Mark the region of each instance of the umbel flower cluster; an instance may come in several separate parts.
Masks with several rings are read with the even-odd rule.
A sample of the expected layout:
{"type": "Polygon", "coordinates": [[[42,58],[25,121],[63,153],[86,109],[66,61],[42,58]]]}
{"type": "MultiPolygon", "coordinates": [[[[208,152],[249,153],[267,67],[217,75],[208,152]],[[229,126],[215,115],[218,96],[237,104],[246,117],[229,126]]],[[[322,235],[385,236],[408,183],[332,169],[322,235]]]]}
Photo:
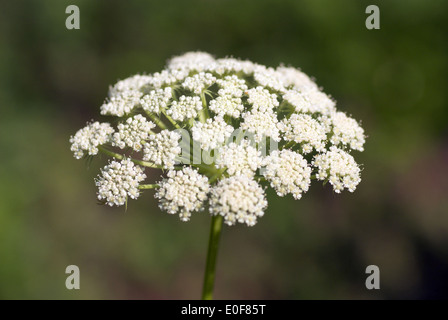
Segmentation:
{"type": "Polygon", "coordinates": [[[335,101],[325,94],[307,75],[295,68],[282,66],[271,68],[248,61],[231,58],[216,59],[204,52],[190,52],[171,59],[163,71],[148,75],[136,75],[120,81],[110,88],[108,98],[100,108],[102,115],[114,117],[109,122],[118,124],[114,127],[109,123],[91,122],[70,138],[71,150],[77,159],[94,156],[101,152],[111,158],[96,180],[99,200],[111,206],[125,205],[129,199],[137,199],[144,189],[154,189],[162,211],[178,215],[182,221],[188,221],[193,213],[206,210],[212,215],[222,215],[226,224],[244,223],[252,227],[264,213],[268,204],[265,191],[270,186],[280,198],[289,194],[299,200],[308,189],[312,180],[329,182],[337,194],[345,189],[353,193],[360,181],[360,168],[351,154],[352,150],[362,151],[365,140],[364,132],[358,122],[335,108],[335,101]],[[158,170],[162,175],[159,181],[143,184],[146,177],[145,170],[158,170]]]}

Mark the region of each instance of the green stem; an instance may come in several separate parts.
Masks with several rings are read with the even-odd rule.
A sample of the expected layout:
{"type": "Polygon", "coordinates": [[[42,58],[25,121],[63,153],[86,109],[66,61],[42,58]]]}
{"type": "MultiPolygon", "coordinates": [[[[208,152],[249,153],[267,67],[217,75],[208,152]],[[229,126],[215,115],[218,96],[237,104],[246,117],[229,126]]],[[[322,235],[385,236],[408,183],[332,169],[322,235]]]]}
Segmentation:
{"type": "Polygon", "coordinates": [[[294,146],[295,142],[294,141],[290,141],[283,146],[283,149],[289,148],[293,146],[294,146]]]}
{"type": "Polygon", "coordinates": [[[162,130],[167,129],[167,127],[159,117],[152,113],[145,110],[145,112],[150,119],[162,130]]]}
{"type": "MultiPolygon", "coordinates": [[[[162,166],[158,165],[148,162],[136,159],[130,158],[131,157],[126,157],[127,158],[129,159],[136,164],[147,167],[154,168],[159,168],[159,169],[163,168],[162,166]]],[[[102,146],[98,146],[98,149],[105,154],[115,158],[119,160],[121,160],[125,158],[123,155],[113,152],[109,150],[102,146]]]]}
{"type": "Polygon", "coordinates": [[[181,126],[171,117],[167,114],[165,109],[162,108],[161,110],[164,115],[176,129],[181,129],[181,126]]]}
{"type": "Polygon", "coordinates": [[[145,185],[140,185],[139,184],[138,189],[142,190],[151,189],[159,188],[161,186],[157,184],[147,184],[145,185]]]}
{"type": "Polygon", "coordinates": [[[213,290],[215,279],[215,273],[216,261],[219,245],[219,241],[223,223],[223,217],[220,215],[212,216],[209,240],[207,257],[204,278],[202,297],[203,300],[213,300],[213,290]]]}
{"type": "Polygon", "coordinates": [[[204,93],[203,91],[200,96],[201,96],[202,103],[203,107],[201,111],[200,109],[199,116],[199,120],[203,123],[205,123],[207,121],[205,120],[209,118],[208,112],[206,99],[204,93]]]}

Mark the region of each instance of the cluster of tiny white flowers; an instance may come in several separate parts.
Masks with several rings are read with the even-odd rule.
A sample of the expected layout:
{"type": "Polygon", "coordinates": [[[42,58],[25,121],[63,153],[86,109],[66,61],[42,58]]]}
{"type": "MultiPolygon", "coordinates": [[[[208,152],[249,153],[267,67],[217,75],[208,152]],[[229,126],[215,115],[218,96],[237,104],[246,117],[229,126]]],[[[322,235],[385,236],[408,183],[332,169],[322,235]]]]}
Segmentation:
{"type": "Polygon", "coordinates": [[[306,98],[309,103],[310,110],[315,110],[323,114],[328,114],[335,111],[335,102],[327,95],[314,87],[305,87],[299,91],[306,97],[306,98]]]}
{"type": "Polygon", "coordinates": [[[273,151],[269,156],[264,159],[264,163],[265,169],[263,174],[270,183],[271,187],[274,188],[279,196],[284,196],[287,194],[291,193],[296,200],[300,199],[303,193],[308,191],[310,183],[311,169],[306,160],[299,153],[285,149],[281,151],[273,151]]]}
{"type": "Polygon", "coordinates": [[[185,70],[192,71],[194,70],[200,72],[209,67],[209,65],[214,63],[215,59],[210,54],[203,52],[188,52],[181,56],[174,57],[168,62],[167,67],[173,70],[185,70]]]}
{"type": "Polygon", "coordinates": [[[267,110],[264,112],[254,110],[242,114],[242,118],[245,120],[241,124],[241,129],[246,130],[250,133],[254,134],[255,141],[259,143],[263,140],[264,137],[269,137],[275,141],[280,141],[279,130],[277,126],[278,120],[276,114],[271,110],[267,110]]]}
{"type": "Polygon", "coordinates": [[[135,90],[127,90],[129,91],[124,91],[117,95],[111,97],[109,101],[105,102],[101,107],[101,115],[111,115],[119,117],[122,117],[129,114],[134,110],[135,106],[139,104],[141,96],[142,96],[142,92],[135,90]]]}
{"type": "Polygon", "coordinates": [[[123,149],[127,146],[131,148],[136,151],[140,151],[143,145],[148,138],[152,130],[156,125],[139,114],[135,116],[128,118],[125,123],[120,123],[117,127],[118,131],[113,134],[112,141],[112,145],[123,149]]]}
{"type": "Polygon", "coordinates": [[[166,87],[168,88],[152,90],[147,94],[140,99],[140,103],[143,109],[147,112],[159,114],[161,110],[167,108],[168,104],[172,97],[172,91],[171,87],[166,87]]]}
{"type": "Polygon", "coordinates": [[[221,59],[217,59],[214,63],[211,63],[208,67],[209,70],[221,75],[228,73],[243,73],[247,75],[252,75],[257,65],[251,61],[245,60],[245,61],[233,58],[225,58],[221,59]]]}
{"type": "Polygon", "coordinates": [[[70,137],[71,149],[76,159],[81,159],[85,153],[92,156],[98,154],[98,146],[105,144],[110,141],[111,136],[115,130],[108,123],[104,123],[94,122],[79,130],[78,130],[74,136],[70,137]]]}
{"type": "Polygon", "coordinates": [[[215,83],[216,79],[211,73],[206,73],[202,72],[190,77],[186,78],[183,83],[182,86],[187,89],[195,93],[196,94],[201,94],[203,90],[209,87],[214,83],[215,83]]]}
{"type": "Polygon", "coordinates": [[[265,193],[262,187],[253,179],[244,175],[235,175],[218,182],[216,186],[211,189],[210,204],[210,213],[213,215],[220,215],[224,217],[224,222],[228,225],[233,225],[237,222],[241,223],[245,223],[249,226],[255,225],[258,217],[264,216],[264,211],[268,204],[265,198],[265,193]]]}
{"type": "Polygon", "coordinates": [[[98,188],[98,199],[105,202],[110,206],[116,205],[117,206],[124,205],[129,197],[136,200],[140,194],[138,187],[140,182],[142,182],[146,177],[143,168],[134,164],[130,159],[124,159],[120,162],[112,161],[101,170],[101,174],[96,181],[96,185],[98,188]]]}
{"type": "Polygon", "coordinates": [[[317,86],[306,74],[295,68],[289,67],[279,66],[276,70],[283,82],[286,87],[293,87],[300,90],[306,87],[309,87],[317,89],[317,86]]]}
{"type": "Polygon", "coordinates": [[[274,109],[274,108],[279,106],[279,102],[278,102],[276,94],[272,94],[266,89],[260,86],[247,90],[248,97],[248,101],[252,106],[252,110],[255,111],[265,112],[265,111],[274,109]]]}
{"type": "Polygon", "coordinates": [[[173,101],[171,108],[166,111],[167,114],[171,116],[174,120],[183,121],[190,118],[194,118],[198,115],[198,111],[200,111],[203,107],[202,102],[200,97],[196,96],[192,97],[193,96],[181,96],[178,101],[173,101]]]}
{"type": "Polygon", "coordinates": [[[242,99],[238,97],[234,97],[231,95],[223,94],[225,95],[219,96],[215,99],[210,101],[209,108],[211,110],[217,114],[221,116],[228,115],[235,118],[238,118],[244,109],[244,105],[242,103],[242,99]]]}
{"type": "Polygon", "coordinates": [[[178,70],[164,70],[161,72],[154,73],[151,77],[151,78],[148,84],[154,88],[156,89],[161,88],[164,86],[171,86],[184,79],[188,76],[188,71],[184,70],[176,69],[178,70]]]}
{"type": "Polygon", "coordinates": [[[100,199],[111,205],[122,205],[130,198],[138,198],[139,190],[157,188],[156,195],[161,209],[171,214],[178,214],[183,221],[188,221],[193,211],[201,211],[207,204],[211,215],[222,215],[226,224],[244,223],[250,226],[254,225],[267,207],[264,188],[272,187],[279,197],[289,194],[298,200],[307,192],[313,179],[329,182],[337,194],[345,189],[353,192],[360,181],[360,167],[349,152],[363,151],[365,140],[364,131],[356,120],[337,110],[335,101],[318,87],[312,78],[296,68],[281,66],[274,68],[231,57],[217,59],[205,52],[188,52],[181,56],[172,58],[164,70],[148,75],[136,75],[120,81],[110,88],[108,100],[100,107],[102,115],[120,117],[115,130],[110,124],[96,122],[88,125],[70,138],[72,152],[78,159],[86,155],[95,155],[100,151],[122,162],[113,161],[102,170],[102,176],[97,181],[100,199]],[[169,169],[167,176],[157,184],[138,185],[145,177],[141,166],[157,169],[169,169]],[[185,141],[187,136],[194,141],[185,141]]]}
{"type": "Polygon", "coordinates": [[[227,76],[222,79],[216,80],[216,82],[221,88],[218,92],[219,95],[223,96],[227,95],[238,98],[242,97],[244,93],[248,88],[244,79],[240,79],[235,75],[231,75],[233,76],[227,76]]]}
{"type": "Polygon", "coordinates": [[[334,102],[327,96],[323,93],[314,88],[310,87],[305,87],[304,91],[300,92],[296,90],[289,90],[283,95],[283,99],[284,99],[294,107],[296,112],[301,113],[319,113],[324,115],[328,115],[334,111],[334,102]]]}
{"type": "Polygon", "coordinates": [[[227,124],[221,116],[216,116],[215,118],[211,118],[207,119],[205,123],[197,122],[193,125],[192,130],[192,135],[193,139],[199,142],[202,149],[207,150],[214,149],[224,144],[227,139],[231,136],[234,131],[233,126],[227,124]]]}
{"type": "Polygon", "coordinates": [[[180,154],[182,150],[179,144],[179,140],[181,139],[181,135],[174,131],[164,130],[159,133],[148,137],[149,141],[144,145],[143,156],[143,160],[152,162],[157,165],[162,165],[165,169],[170,169],[174,168],[176,156],[180,154]]]}
{"type": "Polygon", "coordinates": [[[350,192],[354,192],[361,179],[360,178],[360,168],[351,155],[344,151],[336,147],[332,146],[326,153],[316,155],[313,161],[313,165],[318,168],[318,172],[316,175],[317,179],[322,180],[328,180],[332,185],[336,193],[340,193],[344,188],[349,190],[350,192]]]}
{"type": "Polygon", "coordinates": [[[223,146],[220,150],[218,155],[216,159],[216,166],[219,168],[227,168],[227,173],[230,175],[239,175],[254,176],[257,169],[261,166],[262,162],[261,152],[251,145],[250,140],[242,140],[239,144],[232,142],[227,145],[223,146]]]}
{"type": "Polygon", "coordinates": [[[110,87],[109,92],[109,96],[110,98],[120,96],[122,93],[130,91],[139,91],[147,85],[152,80],[151,76],[145,75],[141,75],[137,74],[137,75],[132,76],[123,80],[118,81],[113,87],[110,87]]]}
{"type": "Polygon", "coordinates": [[[267,68],[263,66],[258,66],[255,71],[254,73],[254,77],[256,81],[264,87],[265,87],[281,92],[285,90],[285,86],[281,76],[275,69],[271,68],[267,68]]]}
{"type": "Polygon", "coordinates": [[[203,206],[208,194],[210,186],[207,177],[198,173],[198,172],[190,167],[186,167],[179,171],[171,170],[167,173],[167,178],[159,182],[160,187],[154,196],[160,200],[159,207],[170,214],[179,214],[182,221],[187,221],[190,219],[192,212],[203,210],[203,206]]]}
{"type": "Polygon", "coordinates": [[[331,142],[336,145],[342,143],[344,146],[349,145],[351,149],[363,151],[363,146],[365,142],[364,130],[358,124],[354,119],[347,117],[345,113],[341,112],[336,112],[332,114],[331,119],[333,126],[333,135],[331,138],[331,142]]]}
{"type": "Polygon", "coordinates": [[[320,152],[324,151],[327,138],[327,131],[326,126],[323,125],[318,121],[307,114],[292,114],[290,118],[286,118],[281,121],[278,126],[280,130],[284,133],[284,140],[293,141],[301,144],[303,153],[307,154],[313,151],[313,149],[320,152]]]}

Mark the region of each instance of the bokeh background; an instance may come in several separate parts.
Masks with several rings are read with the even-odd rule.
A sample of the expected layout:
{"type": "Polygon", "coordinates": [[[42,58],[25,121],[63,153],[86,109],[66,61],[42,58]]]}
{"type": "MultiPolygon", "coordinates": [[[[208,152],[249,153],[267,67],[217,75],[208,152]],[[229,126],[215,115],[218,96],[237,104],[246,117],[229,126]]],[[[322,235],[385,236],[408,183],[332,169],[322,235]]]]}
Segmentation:
{"type": "Polygon", "coordinates": [[[215,297],[221,299],[409,299],[448,298],[448,61],[447,22],[448,2],[443,0],[420,1],[296,0],[87,1],[64,0],[10,1],[0,2],[0,299],[195,299],[200,297],[210,218],[205,214],[196,214],[188,224],[159,211],[151,191],[129,204],[128,210],[97,205],[93,179],[107,159],[98,157],[89,166],[83,161],[76,161],[70,152],[68,138],[90,119],[100,119],[99,110],[110,84],[139,72],[160,71],[169,57],[193,50],[203,50],[220,57],[231,55],[271,66],[282,63],[299,67],[336,99],[340,109],[361,120],[368,135],[365,152],[356,154],[356,159],[363,164],[362,181],[355,193],[334,194],[329,186],[323,187],[316,182],[301,201],[269,195],[269,210],[254,228],[239,226],[224,229],[219,256],[215,297]],[[65,267],[71,263],[80,267],[82,289],[69,291],[65,287],[65,267]],[[373,263],[381,269],[381,290],[365,289],[365,268],[373,263]],[[81,30],[67,30],[65,8],[71,4],[79,5],[81,13],[81,30]],[[381,30],[367,30],[365,7],[376,3],[381,11],[381,30]]]}

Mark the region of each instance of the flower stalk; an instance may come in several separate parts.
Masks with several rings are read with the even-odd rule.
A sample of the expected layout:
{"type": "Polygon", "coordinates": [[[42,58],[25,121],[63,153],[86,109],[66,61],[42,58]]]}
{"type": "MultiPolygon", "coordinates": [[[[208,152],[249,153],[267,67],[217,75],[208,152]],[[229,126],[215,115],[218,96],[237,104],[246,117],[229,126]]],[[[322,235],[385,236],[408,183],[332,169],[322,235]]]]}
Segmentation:
{"type": "Polygon", "coordinates": [[[219,243],[222,229],[223,221],[223,217],[219,215],[212,216],[211,223],[207,255],[204,276],[202,296],[202,300],[213,300],[213,290],[215,281],[216,267],[217,256],[219,247],[219,243]]]}

